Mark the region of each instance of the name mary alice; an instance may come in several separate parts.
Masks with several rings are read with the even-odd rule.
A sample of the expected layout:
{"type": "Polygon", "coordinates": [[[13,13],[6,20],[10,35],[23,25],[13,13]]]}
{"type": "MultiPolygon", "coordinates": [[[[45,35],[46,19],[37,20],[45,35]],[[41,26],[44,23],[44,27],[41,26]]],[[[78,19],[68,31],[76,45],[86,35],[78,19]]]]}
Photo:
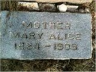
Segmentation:
{"type": "MultiPolygon", "coordinates": [[[[59,32],[58,34],[53,33],[49,33],[47,37],[48,39],[49,40],[53,40],[51,39],[56,40],[68,40],[66,39],[71,40],[81,40],[81,34],[79,33],[66,33],[62,35],[63,34],[59,32]]],[[[12,38],[17,38],[30,39],[36,39],[34,40],[39,39],[43,39],[45,37],[44,34],[45,33],[37,33],[33,32],[27,33],[23,32],[25,33],[19,32],[11,32],[11,34],[10,34],[12,38]]]]}

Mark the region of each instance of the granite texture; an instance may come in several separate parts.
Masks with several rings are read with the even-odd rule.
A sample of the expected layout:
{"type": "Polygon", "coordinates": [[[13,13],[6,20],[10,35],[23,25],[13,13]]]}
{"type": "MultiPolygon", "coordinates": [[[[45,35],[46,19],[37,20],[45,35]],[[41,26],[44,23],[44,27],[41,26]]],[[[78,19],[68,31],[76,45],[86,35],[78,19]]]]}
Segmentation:
{"type": "Polygon", "coordinates": [[[56,13],[38,12],[11,12],[11,13],[7,11],[2,11],[1,13],[0,34],[1,32],[0,43],[0,52],[1,50],[0,57],[2,59],[14,59],[25,60],[42,59],[58,59],[62,60],[67,59],[87,59],[91,58],[92,53],[91,36],[91,15],[89,14],[70,13],[56,13]],[[65,39],[64,34],[74,34],[76,33],[82,34],[81,35],[79,39],[78,35],[76,39],[75,35],[72,35],[72,38],[65,39]],[[68,47],[62,49],[62,44],[65,45],[66,43],[72,45],[72,44],[76,44],[77,45],[77,49],[74,49],[71,45],[69,50],[68,47]],[[14,38],[13,33],[16,32],[20,32],[20,35],[17,37],[19,38],[14,38]],[[50,27],[50,22],[54,24],[54,23],[57,24],[57,22],[61,22],[63,23],[59,23],[54,30],[54,28],[52,24],[50,27]],[[30,32],[33,33],[34,32],[35,34],[33,38],[33,39],[29,37],[29,34],[30,32]],[[47,24],[48,28],[46,30],[45,25],[43,28],[42,24],[43,26],[42,22],[47,22],[47,24]],[[40,47],[34,47],[38,42],[40,45],[40,47]],[[54,50],[55,44],[57,44],[59,43],[58,47],[54,50]],[[71,25],[70,29],[66,29],[70,27],[66,24],[71,24],[71,25]],[[57,36],[60,35],[60,36],[59,40],[58,41],[57,36]],[[36,26],[33,26],[33,25],[35,21],[36,26]],[[52,33],[54,36],[49,37],[52,33]],[[22,42],[24,42],[20,45],[19,46],[18,44],[22,42]],[[64,38],[62,41],[60,38],[62,37],[64,38]],[[31,42],[33,45],[32,47],[30,44],[31,42]],[[25,43],[25,46],[21,45],[25,43]],[[33,28],[29,28],[31,27],[35,27],[33,28]],[[23,49],[19,49],[22,48],[23,46],[23,49]],[[30,48],[27,47],[29,46],[30,48]],[[32,24],[32,26],[30,25],[32,24]],[[40,24],[40,28],[39,26],[40,24]],[[24,35],[25,33],[26,35],[24,35]],[[28,36],[26,36],[27,34],[28,36]],[[17,44],[18,46],[17,48],[17,44]],[[30,23],[31,21],[31,24],[30,23]],[[52,39],[49,39],[50,38],[52,39]]]}

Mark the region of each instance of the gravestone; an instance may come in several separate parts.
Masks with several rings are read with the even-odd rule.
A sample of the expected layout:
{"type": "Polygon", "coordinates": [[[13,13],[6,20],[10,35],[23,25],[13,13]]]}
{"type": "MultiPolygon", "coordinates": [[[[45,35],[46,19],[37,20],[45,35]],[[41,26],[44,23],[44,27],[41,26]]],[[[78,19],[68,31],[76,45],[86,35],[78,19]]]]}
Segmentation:
{"type": "Polygon", "coordinates": [[[38,12],[16,12],[2,11],[1,14],[0,33],[0,56],[1,54],[0,58],[3,59],[15,59],[24,60],[43,59],[58,59],[62,60],[67,59],[87,59],[91,58],[92,54],[92,50],[91,35],[91,28],[92,30],[91,21],[91,15],[87,13],[86,14],[72,13],[56,13],[38,12]]]}

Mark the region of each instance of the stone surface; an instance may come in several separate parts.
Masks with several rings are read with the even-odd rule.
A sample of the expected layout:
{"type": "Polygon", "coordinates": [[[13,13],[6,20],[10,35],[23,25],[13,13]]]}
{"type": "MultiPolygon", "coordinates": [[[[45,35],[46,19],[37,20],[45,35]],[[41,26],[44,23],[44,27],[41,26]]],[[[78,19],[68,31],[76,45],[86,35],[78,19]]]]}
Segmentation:
{"type": "Polygon", "coordinates": [[[84,13],[86,11],[84,9],[80,9],[78,10],[80,13],[84,13]]]}
{"type": "Polygon", "coordinates": [[[55,4],[48,4],[40,3],[39,5],[40,11],[56,11],[56,9],[55,4]]]}
{"type": "Polygon", "coordinates": [[[69,59],[87,59],[91,58],[92,51],[91,36],[91,15],[89,14],[70,13],[56,13],[38,12],[14,12],[2,11],[1,13],[1,17],[0,30],[1,35],[0,40],[0,52],[1,50],[0,57],[2,59],[14,59],[25,60],[42,59],[62,59],[60,60],[69,59]]]}
{"type": "Polygon", "coordinates": [[[29,9],[30,10],[39,10],[39,8],[38,3],[34,2],[18,2],[18,8],[21,9],[23,8],[21,7],[29,9]]]}
{"type": "Polygon", "coordinates": [[[89,8],[85,8],[85,12],[89,13],[90,12],[89,8]]]}
{"type": "Polygon", "coordinates": [[[90,12],[89,8],[83,8],[85,9],[82,8],[77,10],[81,13],[89,13],[90,12]]]}
{"type": "Polygon", "coordinates": [[[67,5],[67,11],[74,12],[76,12],[78,10],[78,6],[74,5],[67,5]]]}
{"type": "Polygon", "coordinates": [[[23,1],[31,1],[44,2],[51,3],[64,2],[75,3],[79,4],[86,3],[91,3],[93,1],[91,0],[20,0],[23,1]]]}
{"type": "Polygon", "coordinates": [[[67,10],[67,6],[64,4],[60,4],[62,5],[57,5],[58,10],[61,12],[66,12],[67,10]]]}

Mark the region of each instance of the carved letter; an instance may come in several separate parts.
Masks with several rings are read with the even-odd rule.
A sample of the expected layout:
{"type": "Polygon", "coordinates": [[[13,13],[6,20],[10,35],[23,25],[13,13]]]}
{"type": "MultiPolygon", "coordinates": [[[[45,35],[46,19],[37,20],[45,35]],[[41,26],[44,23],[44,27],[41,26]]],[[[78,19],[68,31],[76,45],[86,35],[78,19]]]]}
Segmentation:
{"type": "Polygon", "coordinates": [[[81,34],[76,34],[76,40],[81,40],[81,34]]]}
{"type": "Polygon", "coordinates": [[[14,44],[15,49],[17,49],[17,43],[14,44]]]}
{"type": "Polygon", "coordinates": [[[55,44],[55,48],[54,49],[62,50],[63,48],[63,44],[61,43],[57,43],[59,44],[55,44]]]}
{"type": "Polygon", "coordinates": [[[18,38],[20,37],[20,32],[16,32],[18,33],[13,33],[13,37],[18,38]]]}
{"type": "Polygon", "coordinates": [[[67,23],[65,27],[66,29],[70,29],[71,28],[71,24],[67,23]]]}
{"type": "Polygon", "coordinates": [[[24,49],[25,43],[24,42],[20,42],[19,47],[21,50],[24,49]]]}
{"type": "Polygon", "coordinates": [[[70,49],[70,44],[65,44],[65,49],[68,50],[70,49]]]}
{"type": "Polygon", "coordinates": [[[32,47],[32,43],[27,43],[27,50],[28,50],[32,49],[33,45],[32,47]]]}
{"type": "Polygon", "coordinates": [[[37,48],[39,51],[40,47],[40,43],[36,43],[35,48],[37,48]]]}
{"type": "Polygon", "coordinates": [[[57,40],[63,40],[62,36],[61,38],[59,33],[57,38],[59,39],[57,40]]]}
{"type": "Polygon", "coordinates": [[[57,22],[57,29],[63,29],[63,25],[62,27],[63,23],[61,22],[57,22]]]}
{"type": "Polygon", "coordinates": [[[39,22],[34,22],[34,28],[39,28],[40,26],[39,22]]]}
{"type": "Polygon", "coordinates": [[[68,34],[65,34],[65,39],[68,39],[68,34]]]}
{"type": "Polygon", "coordinates": [[[26,38],[27,40],[27,34],[25,32],[22,36],[22,38],[26,38]]]}
{"type": "Polygon", "coordinates": [[[53,34],[52,33],[49,39],[56,39],[55,35],[53,34]]]}
{"type": "Polygon", "coordinates": [[[55,29],[55,23],[49,22],[50,26],[51,29],[55,29]]]}
{"type": "Polygon", "coordinates": [[[43,33],[39,34],[38,33],[39,39],[41,39],[41,38],[43,34],[43,33]]]}
{"type": "Polygon", "coordinates": [[[44,29],[47,29],[47,22],[45,22],[43,23],[44,29]]]}
{"type": "Polygon", "coordinates": [[[72,44],[72,49],[75,50],[77,49],[77,45],[76,44],[72,44]]]}
{"type": "Polygon", "coordinates": [[[35,39],[35,34],[36,33],[33,32],[29,33],[29,39],[35,39]]]}
{"type": "Polygon", "coordinates": [[[30,22],[27,26],[27,27],[32,28],[32,22],[30,22]]]}
{"type": "Polygon", "coordinates": [[[70,33],[69,35],[68,33],[68,37],[70,40],[74,40],[75,38],[74,34],[70,33]]]}

